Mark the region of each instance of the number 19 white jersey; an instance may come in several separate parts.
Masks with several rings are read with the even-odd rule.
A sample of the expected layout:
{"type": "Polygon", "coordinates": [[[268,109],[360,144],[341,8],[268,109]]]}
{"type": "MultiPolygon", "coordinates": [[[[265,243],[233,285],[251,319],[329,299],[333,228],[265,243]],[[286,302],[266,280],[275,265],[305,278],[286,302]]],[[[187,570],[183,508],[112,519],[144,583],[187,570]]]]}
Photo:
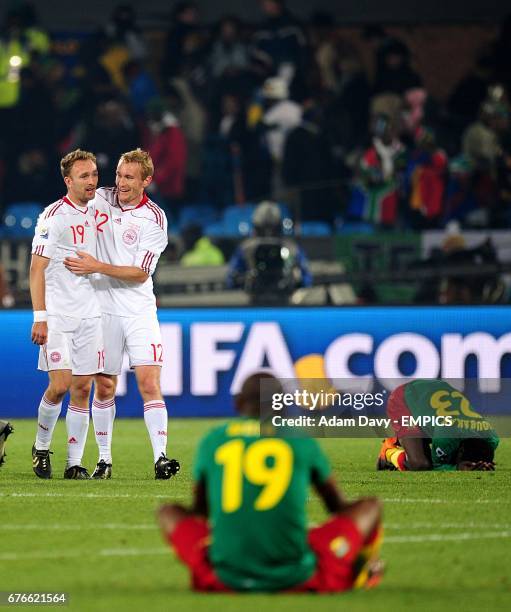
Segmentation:
{"type": "Polygon", "coordinates": [[[77,207],[66,196],[46,207],[39,217],[32,245],[32,254],[51,259],[45,271],[45,295],[46,309],[49,315],[67,316],[81,319],[100,317],[101,311],[89,276],[78,276],[67,270],[63,264],[65,257],[77,257],[76,251],[84,251],[96,257],[96,230],[93,212],[91,206],[77,207]]]}
{"type": "Polygon", "coordinates": [[[150,276],[144,283],[127,282],[103,275],[96,275],[93,282],[96,289],[102,313],[131,317],[145,314],[156,313],[156,301],[153,290],[152,276],[159,258],[168,244],[167,227],[167,220],[164,212],[144,194],[140,203],[135,208],[123,208],[118,201],[116,188],[98,188],[92,204],[96,220],[97,238],[97,257],[100,261],[114,265],[139,267],[150,276]]]}

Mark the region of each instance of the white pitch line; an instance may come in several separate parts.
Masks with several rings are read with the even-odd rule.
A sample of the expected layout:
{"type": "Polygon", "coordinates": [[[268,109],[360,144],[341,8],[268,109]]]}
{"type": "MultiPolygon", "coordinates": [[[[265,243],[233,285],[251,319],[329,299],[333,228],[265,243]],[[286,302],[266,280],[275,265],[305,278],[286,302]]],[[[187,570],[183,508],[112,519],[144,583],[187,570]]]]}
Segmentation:
{"type": "Polygon", "coordinates": [[[126,499],[141,498],[148,499],[152,498],[173,499],[181,499],[185,497],[171,493],[165,495],[159,494],[107,494],[85,493],[51,493],[53,492],[39,493],[24,492],[22,493],[0,493],[0,498],[30,498],[41,497],[56,498],[54,497],[67,498],[94,499],[107,498],[126,499]]]}
{"type": "MultiPolygon", "coordinates": [[[[440,529],[465,529],[474,528],[479,529],[484,528],[488,528],[488,523],[477,523],[473,522],[463,523],[426,522],[409,523],[384,523],[384,529],[396,530],[433,529],[431,528],[440,529]]],[[[493,524],[492,522],[491,527],[495,529],[502,529],[504,530],[511,529],[511,524],[493,524]]]]}
{"type": "Polygon", "coordinates": [[[49,530],[64,531],[98,530],[123,530],[127,529],[134,530],[153,530],[157,529],[156,523],[134,524],[95,523],[94,525],[50,524],[40,523],[42,524],[2,524],[0,528],[2,530],[16,531],[31,530],[45,531],[49,530]]]}
{"type": "MultiPolygon", "coordinates": [[[[57,497],[64,498],[97,499],[105,498],[126,499],[148,499],[152,498],[157,499],[183,499],[188,496],[178,495],[171,492],[168,494],[157,494],[149,493],[145,494],[117,493],[60,493],[46,492],[42,493],[36,492],[14,492],[12,493],[0,493],[0,498],[7,498],[44,497],[53,498],[57,497]]],[[[467,499],[463,500],[451,499],[429,498],[382,498],[383,503],[420,503],[443,504],[469,504],[473,505],[482,504],[499,504],[508,503],[508,500],[492,499],[467,499]]]]}
{"type": "MultiPolygon", "coordinates": [[[[125,524],[109,523],[90,525],[56,524],[18,524],[13,523],[9,524],[2,524],[1,529],[7,531],[29,531],[33,530],[44,531],[89,531],[93,529],[106,530],[122,530],[126,529],[135,530],[156,530],[158,526],[154,523],[134,524],[125,524]]],[[[488,523],[447,523],[421,522],[408,524],[398,523],[384,523],[385,530],[398,530],[402,531],[411,530],[436,528],[437,529],[479,529],[488,527],[488,523]]],[[[511,530],[511,524],[492,524],[493,529],[511,530]]],[[[420,537],[418,536],[398,536],[400,537],[420,537]]],[[[448,534],[445,538],[456,534],[448,534]]],[[[391,542],[393,537],[397,536],[390,536],[391,542]]],[[[317,524],[312,524],[308,526],[314,526],[317,524]]]]}
{"type": "MultiPolygon", "coordinates": [[[[135,548],[102,549],[98,551],[64,551],[16,553],[0,553],[0,561],[20,561],[43,560],[52,560],[76,558],[91,557],[124,557],[128,556],[135,557],[139,556],[170,555],[169,549],[165,548],[137,549],[135,548]]],[[[511,531],[501,531],[476,534],[468,532],[464,532],[456,534],[430,534],[418,536],[389,536],[384,539],[384,544],[420,543],[445,541],[456,542],[461,542],[469,540],[484,539],[504,539],[511,538],[511,531]]]]}
{"type": "Polygon", "coordinates": [[[502,539],[511,538],[511,531],[501,531],[476,534],[478,533],[465,532],[454,534],[428,534],[413,536],[415,535],[393,536],[384,537],[384,543],[388,544],[403,543],[445,542],[443,541],[457,542],[480,539],[502,539]]]}
{"type": "Polygon", "coordinates": [[[154,548],[150,549],[104,549],[97,551],[63,551],[43,552],[13,553],[0,553],[0,561],[20,561],[43,560],[52,560],[100,556],[105,557],[140,556],[146,556],[170,554],[170,549],[160,548],[154,548]]]}
{"type": "Polygon", "coordinates": [[[421,499],[413,498],[384,498],[381,500],[385,503],[424,503],[443,504],[458,503],[475,505],[480,504],[498,504],[507,503],[507,501],[492,499],[482,499],[460,500],[455,499],[425,498],[421,499]]]}

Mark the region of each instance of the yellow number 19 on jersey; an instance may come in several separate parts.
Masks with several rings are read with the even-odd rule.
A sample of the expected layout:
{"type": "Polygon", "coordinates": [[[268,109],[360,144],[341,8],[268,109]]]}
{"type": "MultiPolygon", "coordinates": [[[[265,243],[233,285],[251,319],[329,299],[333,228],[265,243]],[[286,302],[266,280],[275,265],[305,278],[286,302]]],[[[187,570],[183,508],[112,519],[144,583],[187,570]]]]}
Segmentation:
{"type": "Polygon", "coordinates": [[[254,509],[258,511],[268,510],[276,506],[284,496],[290,484],[293,468],[293,453],[289,445],[281,439],[269,439],[259,440],[246,447],[245,441],[238,439],[227,442],[215,451],[215,462],[223,467],[222,492],[222,510],[226,513],[234,512],[242,506],[243,477],[255,486],[264,486],[254,503],[254,509]],[[267,461],[273,457],[273,465],[269,466],[267,461]]]}

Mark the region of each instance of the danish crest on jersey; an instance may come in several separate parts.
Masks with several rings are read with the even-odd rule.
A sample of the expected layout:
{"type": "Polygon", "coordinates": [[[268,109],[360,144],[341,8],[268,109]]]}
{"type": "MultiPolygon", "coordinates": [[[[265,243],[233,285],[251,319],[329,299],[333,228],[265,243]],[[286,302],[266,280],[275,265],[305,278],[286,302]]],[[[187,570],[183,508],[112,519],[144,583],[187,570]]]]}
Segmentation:
{"type": "Polygon", "coordinates": [[[128,245],[133,245],[137,240],[138,234],[136,230],[132,228],[128,228],[130,229],[125,230],[122,236],[124,243],[128,245]]]}
{"type": "Polygon", "coordinates": [[[61,361],[62,356],[61,356],[60,352],[56,351],[52,351],[50,355],[50,359],[53,363],[57,363],[61,361]]]}

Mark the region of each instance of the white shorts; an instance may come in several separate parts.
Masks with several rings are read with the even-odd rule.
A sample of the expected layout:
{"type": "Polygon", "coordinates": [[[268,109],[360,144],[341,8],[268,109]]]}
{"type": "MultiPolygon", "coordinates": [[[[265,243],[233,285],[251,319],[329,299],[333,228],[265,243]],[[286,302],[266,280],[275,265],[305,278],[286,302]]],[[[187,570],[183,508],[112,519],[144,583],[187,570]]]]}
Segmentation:
{"type": "Polygon", "coordinates": [[[71,370],[73,375],[91,375],[103,371],[104,360],[102,323],[100,317],[81,319],[72,317],[48,315],[48,340],[46,344],[40,347],[38,369],[45,371],[62,370],[71,370]]]}
{"type": "Polygon", "coordinates": [[[144,365],[163,366],[163,352],[161,334],[159,323],[155,314],[146,314],[135,317],[125,317],[108,314],[102,314],[105,348],[105,355],[104,374],[117,375],[121,373],[124,351],[128,354],[130,368],[144,365]]]}

